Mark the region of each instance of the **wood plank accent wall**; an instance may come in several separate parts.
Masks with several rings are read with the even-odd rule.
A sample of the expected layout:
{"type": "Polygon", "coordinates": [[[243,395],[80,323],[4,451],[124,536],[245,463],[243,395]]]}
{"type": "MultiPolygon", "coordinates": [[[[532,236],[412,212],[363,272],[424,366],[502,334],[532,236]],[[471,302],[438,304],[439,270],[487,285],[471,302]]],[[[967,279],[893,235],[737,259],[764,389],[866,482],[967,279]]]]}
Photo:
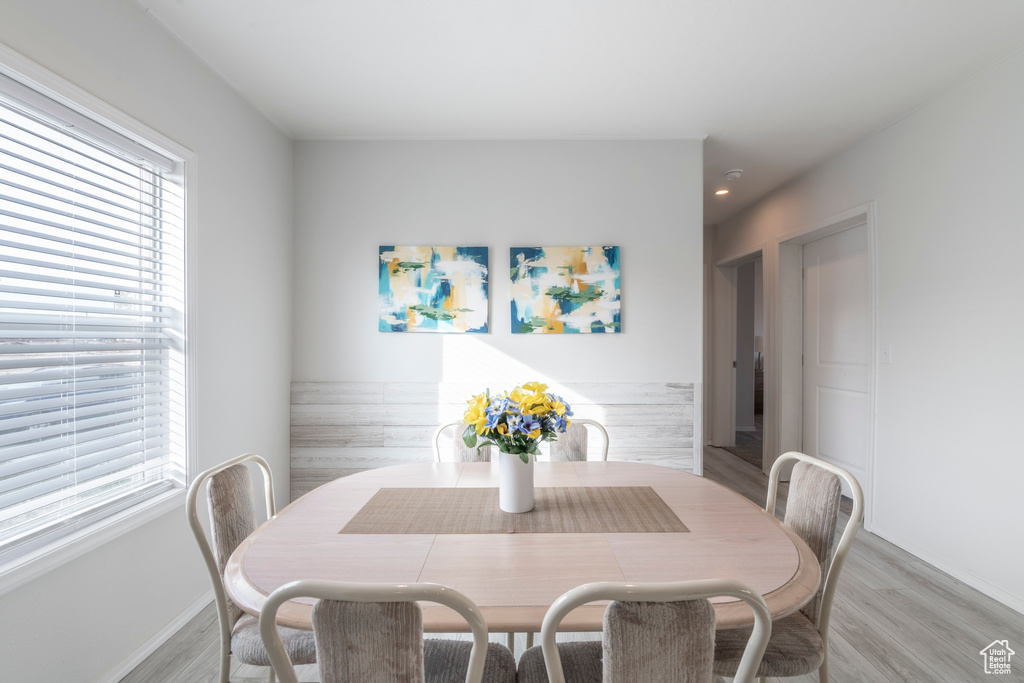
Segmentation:
{"type": "MultiPolygon", "coordinates": [[[[291,390],[291,499],[338,477],[373,468],[434,459],[431,441],[434,430],[441,424],[461,420],[468,397],[481,391],[481,385],[432,383],[293,382],[291,390]]],[[[595,419],[605,425],[609,434],[609,460],[624,460],[657,464],[692,472],[694,461],[694,428],[698,421],[694,384],[658,383],[569,383],[548,389],[568,400],[576,417],[595,419]]],[[[592,458],[600,457],[601,433],[590,431],[589,448],[592,458]]],[[[442,457],[450,452],[455,430],[447,430],[441,443],[442,457]]]]}

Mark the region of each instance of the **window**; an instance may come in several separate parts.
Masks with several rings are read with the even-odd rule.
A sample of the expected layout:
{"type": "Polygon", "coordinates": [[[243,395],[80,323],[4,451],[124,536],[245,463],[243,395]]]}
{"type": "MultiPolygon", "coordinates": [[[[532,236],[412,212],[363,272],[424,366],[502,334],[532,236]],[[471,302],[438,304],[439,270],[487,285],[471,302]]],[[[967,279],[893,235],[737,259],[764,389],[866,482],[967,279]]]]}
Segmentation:
{"type": "Polygon", "coordinates": [[[100,520],[185,483],[184,307],[185,267],[184,194],[177,161],[0,74],[0,565],[100,520]]]}

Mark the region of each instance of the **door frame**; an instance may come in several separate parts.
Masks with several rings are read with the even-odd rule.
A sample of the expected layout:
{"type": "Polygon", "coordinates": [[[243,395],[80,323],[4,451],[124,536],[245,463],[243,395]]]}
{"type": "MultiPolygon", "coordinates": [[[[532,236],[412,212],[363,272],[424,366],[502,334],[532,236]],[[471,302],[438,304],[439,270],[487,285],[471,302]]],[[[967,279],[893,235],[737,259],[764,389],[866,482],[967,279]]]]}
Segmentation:
{"type": "MultiPolygon", "coordinates": [[[[777,276],[775,280],[775,312],[771,321],[772,336],[779,341],[779,350],[769,362],[774,368],[771,385],[776,408],[775,414],[778,439],[777,454],[792,450],[802,450],[803,428],[803,246],[808,243],[865,224],[867,235],[869,324],[868,429],[866,463],[867,471],[865,517],[865,528],[870,530],[872,521],[876,442],[876,391],[878,370],[877,311],[877,248],[875,210],[874,202],[870,202],[801,229],[780,236],[774,240],[773,251],[777,257],[777,276]]],[[[769,390],[769,374],[766,368],[765,386],[766,396],[769,390]]]]}
{"type": "MultiPolygon", "coordinates": [[[[766,243],[761,243],[751,249],[718,261],[714,265],[711,276],[713,341],[708,347],[710,379],[706,384],[709,390],[709,400],[712,405],[707,433],[707,441],[709,445],[726,448],[735,446],[736,419],[735,402],[735,376],[737,293],[737,267],[766,256],[766,243]]],[[[767,301],[763,301],[765,336],[768,336],[767,313],[767,301]]],[[[764,357],[766,361],[769,357],[770,342],[764,339],[764,357]]],[[[764,279],[766,270],[762,268],[762,292],[767,291],[764,279]]],[[[765,410],[768,410],[766,393],[765,410]]],[[[763,448],[762,462],[765,461],[763,448]]]]}
{"type": "Polygon", "coordinates": [[[736,343],[736,267],[761,255],[763,259],[764,373],[763,471],[767,473],[780,454],[802,448],[803,379],[802,365],[803,343],[803,244],[861,224],[866,224],[868,242],[870,327],[869,416],[865,528],[872,529],[875,474],[878,356],[877,317],[877,248],[875,203],[871,201],[718,260],[708,266],[708,308],[706,312],[705,395],[705,443],[714,446],[733,446],[735,442],[735,379],[732,364],[736,343]]]}

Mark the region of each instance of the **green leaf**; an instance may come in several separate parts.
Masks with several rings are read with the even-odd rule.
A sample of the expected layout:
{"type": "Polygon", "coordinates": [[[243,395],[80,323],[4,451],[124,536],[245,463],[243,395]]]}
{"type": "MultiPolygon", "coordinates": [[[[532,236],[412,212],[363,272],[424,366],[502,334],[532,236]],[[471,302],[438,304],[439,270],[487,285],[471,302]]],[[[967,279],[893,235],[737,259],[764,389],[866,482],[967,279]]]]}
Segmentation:
{"type": "Polygon", "coordinates": [[[545,292],[547,296],[557,300],[564,300],[576,303],[585,303],[597,300],[604,296],[605,292],[597,286],[577,292],[572,292],[570,288],[564,287],[551,287],[545,292]]]}
{"type": "Polygon", "coordinates": [[[548,323],[542,316],[532,316],[530,320],[521,322],[519,328],[519,332],[524,333],[532,333],[535,329],[544,328],[548,323]]]}
{"type": "Polygon", "coordinates": [[[463,440],[467,447],[471,448],[475,446],[477,441],[477,436],[474,425],[467,425],[467,426],[462,435],[463,440]]]}
{"type": "Polygon", "coordinates": [[[529,464],[529,455],[524,453],[519,455],[520,459],[526,464],[529,464]]]}
{"type": "Polygon", "coordinates": [[[427,306],[420,304],[410,306],[411,309],[420,313],[425,317],[435,320],[443,320],[445,321],[454,319],[459,312],[468,312],[472,310],[464,308],[456,309],[447,309],[427,306]]]}

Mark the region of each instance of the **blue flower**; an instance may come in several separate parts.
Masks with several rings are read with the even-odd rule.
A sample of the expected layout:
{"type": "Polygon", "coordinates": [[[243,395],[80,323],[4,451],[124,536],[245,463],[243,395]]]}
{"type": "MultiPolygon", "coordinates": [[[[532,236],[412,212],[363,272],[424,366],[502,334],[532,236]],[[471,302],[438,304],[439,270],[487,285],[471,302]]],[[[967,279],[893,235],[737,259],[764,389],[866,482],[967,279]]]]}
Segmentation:
{"type": "Polygon", "coordinates": [[[533,432],[542,428],[542,418],[538,416],[530,414],[526,415],[523,415],[516,426],[516,430],[528,435],[533,432]]]}
{"type": "Polygon", "coordinates": [[[496,429],[504,413],[498,412],[491,412],[489,409],[486,414],[486,428],[492,430],[496,429]]]}
{"type": "Polygon", "coordinates": [[[564,410],[563,415],[566,417],[572,417],[573,413],[570,406],[561,396],[554,395],[548,394],[552,398],[552,402],[556,402],[561,404],[564,406],[564,410]]]}
{"type": "Polygon", "coordinates": [[[567,421],[565,415],[560,416],[556,415],[550,417],[550,430],[558,432],[564,432],[567,427],[567,421]]]}
{"type": "Polygon", "coordinates": [[[493,399],[491,403],[486,409],[488,413],[494,413],[500,415],[509,411],[510,400],[506,397],[498,397],[493,399]]]}

